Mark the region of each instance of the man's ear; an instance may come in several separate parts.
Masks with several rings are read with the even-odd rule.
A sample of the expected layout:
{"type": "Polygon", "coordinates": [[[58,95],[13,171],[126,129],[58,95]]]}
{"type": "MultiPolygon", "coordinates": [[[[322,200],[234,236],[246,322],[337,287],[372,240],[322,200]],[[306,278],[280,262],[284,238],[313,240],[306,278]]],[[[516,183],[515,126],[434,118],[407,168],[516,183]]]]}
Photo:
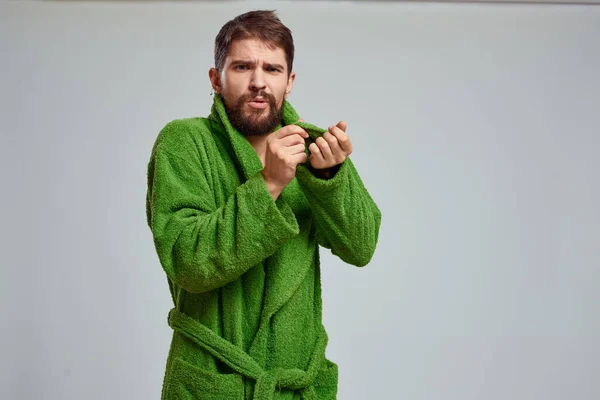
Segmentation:
{"type": "Polygon", "coordinates": [[[288,97],[292,89],[296,74],[294,73],[296,72],[292,72],[289,77],[284,96],[285,100],[288,97]]]}
{"type": "Polygon", "coordinates": [[[220,94],[220,93],[222,89],[222,84],[220,75],[219,71],[215,68],[210,68],[208,73],[210,82],[214,92],[218,94],[220,94]]]}

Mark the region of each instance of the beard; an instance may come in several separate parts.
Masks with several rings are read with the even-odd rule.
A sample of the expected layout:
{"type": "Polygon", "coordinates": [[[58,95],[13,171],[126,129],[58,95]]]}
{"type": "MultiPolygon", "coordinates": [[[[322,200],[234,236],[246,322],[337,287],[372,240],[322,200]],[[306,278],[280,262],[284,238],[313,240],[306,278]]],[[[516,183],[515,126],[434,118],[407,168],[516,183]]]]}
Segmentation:
{"type": "Polygon", "coordinates": [[[262,136],[270,134],[276,126],[281,123],[282,115],[282,110],[276,106],[276,100],[273,95],[262,92],[253,92],[244,95],[237,99],[233,105],[228,104],[224,97],[223,98],[226,111],[231,124],[235,128],[245,137],[256,136],[262,136]],[[245,106],[248,101],[259,96],[263,97],[270,105],[264,109],[253,109],[246,113],[245,106]]]}

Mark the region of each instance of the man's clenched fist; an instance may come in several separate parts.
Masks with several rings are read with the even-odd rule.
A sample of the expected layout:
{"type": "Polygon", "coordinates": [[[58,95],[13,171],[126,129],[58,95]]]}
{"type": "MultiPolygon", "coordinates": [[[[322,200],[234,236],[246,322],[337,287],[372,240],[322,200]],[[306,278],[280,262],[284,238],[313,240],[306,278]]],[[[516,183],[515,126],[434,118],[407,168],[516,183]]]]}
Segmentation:
{"type": "Polygon", "coordinates": [[[342,163],[352,152],[352,144],[346,132],[346,125],[345,121],[341,121],[335,126],[330,126],[326,132],[308,147],[311,153],[310,160],[311,166],[316,169],[323,169],[332,167],[342,163]]]}
{"type": "Polygon", "coordinates": [[[270,193],[275,201],[285,187],[295,176],[297,165],[306,162],[307,158],[304,139],[309,136],[305,130],[296,125],[288,125],[270,134],[266,141],[265,164],[262,173],[270,193]]]}

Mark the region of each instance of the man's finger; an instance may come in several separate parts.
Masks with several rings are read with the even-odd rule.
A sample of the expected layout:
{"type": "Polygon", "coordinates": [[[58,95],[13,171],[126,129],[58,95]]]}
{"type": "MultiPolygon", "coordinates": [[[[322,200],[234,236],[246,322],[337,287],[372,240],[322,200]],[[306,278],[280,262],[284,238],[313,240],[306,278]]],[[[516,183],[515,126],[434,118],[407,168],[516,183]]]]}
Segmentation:
{"type": "Polygon", "coordinates": [[[315,142],[319,148],[322,155],[325,160],[329,162],[333,161],[333,156],[331,148],[329,146],[328,142],[322,137],[318,137],[315,142]]]}
{"type": "Polygon", "coordinates": [[[314,163],[320,164],[324,163],[324,159],[319,147],[316,143],[311,143],[308,148],[311,154],[311,162],[314,163]]]}
{"type": "Polygon", "coordinates": [[[300,152],[302,153],[295,154],[292,156],[292,160],[296,165],[300,164],[304,164],[307,160],[307,156],[305,152],[300,152]]]}
{"type": "Polygon", "coordinates": [[[352,144],[348,136],[339,126],[335,126],[330,129],[330,133],[336,137],[339,144],[341,148],[347,155],[351,153],[352,151],[352,144]]]}
{"type": "Polygon", "coordinates": [[[305,130],[300,127],[296,125],[287,125],[275,132],[276,137],[280,139],[294,134],[298,134],[304,138],[308,138],[308,134],[305,130]]]}
{"type": "Polygon", "coordinates": [[[337,123],[339,124],[335,125],[344,132],[346,132],[347,125],[345,121],[343,120],[337,123]]]}
{"type": "Polygon", "coordinates": [[[302,144],[303,146],[305,142],[303,138],[298,134],[293,134],[284,137],[280,139],[280,143],[284,146],[292,146],[298,144],[302,144]]]}
{"type": "Polygon", "coordinates": [[[338,157],[345,157],[344,151],[341,147],[337,138],[331,131],[340,129],[336,127],[330,127],[329,131],[324,133],[323,137],[328,143],[333,156],[336,162],[338,157]]]}
{"type": "Polygon", "coordinates": [[[305,151],[305,147],[304,144],[295,144],[297,145],[290,146],[287,148],[288,154],[296,154],[301,153],[305,151]]]}

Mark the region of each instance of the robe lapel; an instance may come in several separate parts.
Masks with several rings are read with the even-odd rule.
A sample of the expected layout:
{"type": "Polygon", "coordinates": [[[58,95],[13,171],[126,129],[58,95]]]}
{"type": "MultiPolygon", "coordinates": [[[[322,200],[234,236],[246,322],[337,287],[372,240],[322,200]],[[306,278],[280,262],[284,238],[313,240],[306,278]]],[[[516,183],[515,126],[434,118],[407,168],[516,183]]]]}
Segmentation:
{"type": "Polygon", "coordinates": [[[232,148],[235,159],[243,173],[246,180],[256,173],[262,170],[263,166],[256,152],[248,140],[232,126],[229,120],[221,98],[218,94],[214,94],[214,100],[209,119],[216,125],[219,132],[225,135],[226,140],[232,148]]]}
{"type": "MultiPolygon", "coordinates": [[[[310,239],[311,220],[305,215],[296,215],[300,229],[299,235],[285,243],[268,259],[266,295],[259,328],[248,353],[257,359],[264,359],[265,355],[260,353],[266,349],[265,343],[268,337],[269,320],[290,298],[300,286],[314,260],[316,245],[310,239]]],[[[231,146],[237,162],[246,179],[262,170],[263,166],[258,156],[248,140],[231,125],[220,96],[215,95],[210,117],[213,122],[217,124],[231,146]]],[[[293,124],[300,126],[307,131],[313,140],[327,131],[307,123],[298,121],[298,115],[289,102],[284,100],[282,112],[282,126],[293,124]]],[[[283,191],[280,196],[290,204],[297,204],[302,201],[302,195],[300,187],[294,179],[283,191]]]]}

